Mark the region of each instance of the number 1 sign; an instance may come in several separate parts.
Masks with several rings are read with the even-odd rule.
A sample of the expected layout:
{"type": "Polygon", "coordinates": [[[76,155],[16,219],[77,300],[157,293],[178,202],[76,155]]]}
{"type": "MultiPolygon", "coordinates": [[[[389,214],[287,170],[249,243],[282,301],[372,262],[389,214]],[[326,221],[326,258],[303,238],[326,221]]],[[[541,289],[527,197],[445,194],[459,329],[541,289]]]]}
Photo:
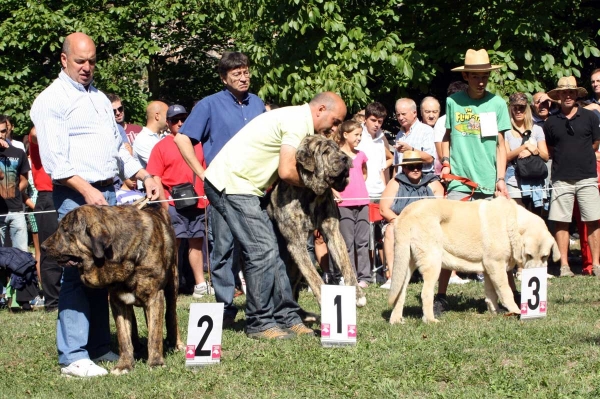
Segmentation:
{"type": "Polygon", "coordinates": [[[547,315],[547,267],[538,268],[524,269],[522,273],[521,294],[521,319],[541,318],[547,315]]]}
{"type": "Polygon", "coordinates": [[[348,286],[322,285],[321,298],[321,305],[322,309],[321,320],[321,340],[322,346],[326,347],[348,345],[356,345],[357,330],[356,327],[356,287],[348,286]]]}
{"type": "Polygon", "coordinates": [[[186,366],[200,366],[220,363],[221,355],[221,346],[224,303],[191,303],[190,310],[186,351],[186,366]]]}

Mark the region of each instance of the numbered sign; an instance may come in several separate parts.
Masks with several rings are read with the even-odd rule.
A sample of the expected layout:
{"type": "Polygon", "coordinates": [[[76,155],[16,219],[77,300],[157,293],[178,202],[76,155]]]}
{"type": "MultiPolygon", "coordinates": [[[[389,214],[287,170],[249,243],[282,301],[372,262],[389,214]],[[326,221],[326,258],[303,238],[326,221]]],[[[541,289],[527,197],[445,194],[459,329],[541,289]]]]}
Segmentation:
{"type": "Polygon", "coordinates": [[[224,305],[223,303],[191,303],[190,310],[186,351],[186,366],[201,366],[220,363],[224,305]]]}
{"type": "Polygon", "coordinates": [[[356,345],[357,332],[356,319],[356,287],[350,286],[322,285],[321,300],[322,315],[321,316],[321,342],[324,347],[352,345],[356,345]]]}
{"type": "Polygon", "coordinates": [[[546,317],[547,313],[547,267],[539,268],[524,269],[522,273],[521,292],[521,319],[528,319],[546,317]]]}

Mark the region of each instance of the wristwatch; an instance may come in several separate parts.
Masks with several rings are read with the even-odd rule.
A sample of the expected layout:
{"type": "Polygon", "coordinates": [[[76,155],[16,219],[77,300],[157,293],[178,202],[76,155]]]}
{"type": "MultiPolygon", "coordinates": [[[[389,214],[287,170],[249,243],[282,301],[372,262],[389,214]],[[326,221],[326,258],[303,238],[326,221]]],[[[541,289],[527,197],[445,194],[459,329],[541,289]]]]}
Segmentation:
{"type": "Polygon", "coordinates": [[[153,176],[150,174],[148,174],[141,179],[142,183],[146,183],[145,182],[148,178],[152,178],[153,176]]]}
{"type": "Polygon", "coordinates": [[[498,179],[497,177],[496,183],[498,183],[500,181],[505,181],[505,178],[503,177],[499,177],[498,179]]]}

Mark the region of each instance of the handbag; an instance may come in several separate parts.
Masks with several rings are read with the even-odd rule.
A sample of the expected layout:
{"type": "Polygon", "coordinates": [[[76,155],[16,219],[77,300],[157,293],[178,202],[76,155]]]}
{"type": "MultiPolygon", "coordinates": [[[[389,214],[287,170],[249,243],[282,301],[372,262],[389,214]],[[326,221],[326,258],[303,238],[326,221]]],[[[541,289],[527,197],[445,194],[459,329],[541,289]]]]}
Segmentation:
{"type": "MultiPolygon", "coordinates": [[[[548,175],[548,169],[542,158],[538,155],[531,154],[529,157],[521,158],[517,158],[515,162],[515,170],[518,176],[530,180],[544,180],[548,175]]],[[[531,130],[526,130],[523,134],[523,139],[522,144],[524,144],[528,141],[531,134],[531,130]]]]}
{"type": "Polygon", "coordinates": [[[197,195],[194,189],[196,177],[194,173],[193,183],[185,183],[177,185],[172,187],[171,192],[171,196],[173,199],[175,204],[175,208],[179,210],[188,208],[194,206],[198,205],[198,200],[197,195]]]}

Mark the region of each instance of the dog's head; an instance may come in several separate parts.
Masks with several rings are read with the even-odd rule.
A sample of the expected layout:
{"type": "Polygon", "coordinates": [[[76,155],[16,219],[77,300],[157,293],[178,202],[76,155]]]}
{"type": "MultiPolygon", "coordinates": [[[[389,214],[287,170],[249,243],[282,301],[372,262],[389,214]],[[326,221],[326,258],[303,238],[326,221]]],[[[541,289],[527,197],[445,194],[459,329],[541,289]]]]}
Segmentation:
{"type": "Polygon", "coordinates": [[[344,153],[335,142],[320,135],[312,135],[303,139],[296,153],[297,168],[300,176],[305,185],[317,195],[322,195],[328,188],[332,188],[338,191],[343,191],[348,184],[350,169],[352,166],[352,161],[349,156],[344,153]]]}
{"type": "Polygon", "coordinates": [[[99,206],[86,205],[77,208],[66,214],[59,224],[57,231],[44,241],[42,246],[60,265],[78,267],[83,274],[86,268],[93,267],[102,267],[106,259],[112,258],[112,249],[111,244],[113,238],[107,228],[106,223],[102,217],[103,207],[99,206]]]}
{"type": "Polygon", "coordinates": [[[548,260],[552,255],[552,259],[556,262],[560,260],[560,253],[558,247],[554,238],[548,230],[546,225],[540,217],[528,211],[521,206],[514,204],[517,208],[517,221],[522,244],[521,254],[521,261],[523,268],[528,268],[547,267],[548,260]]]}

